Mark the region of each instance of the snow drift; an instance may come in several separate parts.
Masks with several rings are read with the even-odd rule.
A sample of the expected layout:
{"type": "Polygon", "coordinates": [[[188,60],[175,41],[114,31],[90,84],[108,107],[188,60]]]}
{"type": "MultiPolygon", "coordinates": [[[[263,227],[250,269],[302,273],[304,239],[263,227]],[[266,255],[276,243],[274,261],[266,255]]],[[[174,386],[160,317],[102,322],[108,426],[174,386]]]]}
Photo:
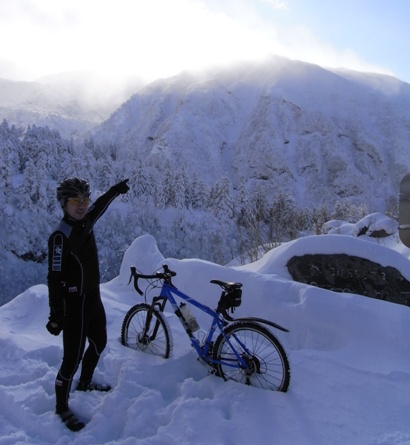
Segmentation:
{"type": "Polygon", "coordinates": [[[286,244],[270,252],[258,262],[247,266],[229,268],[196,259],[164,259],[151,236],[147,235],[136,239],[125,254],[119,276],[110,282],[102,285],[102,294],[108,317],[108,344],[96,371],[95,380],[112,383],[113,390],[106,395],[74,392],[71,397],[72,408],[89,424],[79,433],[69,432],[54,414],[54,381],[61,359],[61,337],[50,336],[45,329],[48,312],[47,288],[43,285],[33,286],[0,309],[0,349],[2,360],[0,367],[0,445],[13,444],[148,444],[152,445],[273,443],[281,445],[394,445],[410,443],[408,416],[410,382],[410,313],[407,307],[351,294],[339,294],[290,281],[284,270],[284,261],[292,254],[316,253],[326,243],[326,250],[337,252],[342,245],[345,252],[371,251],[373,259],[398,266],[404,275],[408,266],[407,259],[400,260],[393,248],[398,245],[397,240],[389,240],[390,246],[382,246],[370,240],[360,241],[350,236],[315,237],[286,244]],[[292,377],[290,390],[286,393],[270,392],[248,387],[207,375],[206,369],[199,364],[186,336],[173,313],[166,314],[172,329],[175,344],[173,355],[167,361],[122,347],[119,341],[122,320],[129,307],[141,299],[128,283],[130,264],[134,265],[147,274],[165,263],[177,272],[175,285],[211,306],[215,306],[219,296],[210,279],[236,280],[244,283],[243,303],[234,316],[257,315],[278,322],[290,330],[289,334],[275,331],[290,356],[292,377]]]}

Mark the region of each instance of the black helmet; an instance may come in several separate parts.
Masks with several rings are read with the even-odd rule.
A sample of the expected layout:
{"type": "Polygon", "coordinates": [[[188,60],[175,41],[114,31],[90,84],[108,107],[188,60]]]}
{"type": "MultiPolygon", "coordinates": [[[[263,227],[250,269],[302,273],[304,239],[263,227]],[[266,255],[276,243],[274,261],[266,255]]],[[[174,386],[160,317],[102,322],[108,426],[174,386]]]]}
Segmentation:
{"type": "Polygon", "coordinates": [[[68,199],[74,197],[81,195],[89,197],[90,195],[90,188],[89,184],[85,179],[73,177],[74,178],[68,178],[60,182],[57,187],[57,199],[60,203],[61,207],[64,208],[68,199]]]}

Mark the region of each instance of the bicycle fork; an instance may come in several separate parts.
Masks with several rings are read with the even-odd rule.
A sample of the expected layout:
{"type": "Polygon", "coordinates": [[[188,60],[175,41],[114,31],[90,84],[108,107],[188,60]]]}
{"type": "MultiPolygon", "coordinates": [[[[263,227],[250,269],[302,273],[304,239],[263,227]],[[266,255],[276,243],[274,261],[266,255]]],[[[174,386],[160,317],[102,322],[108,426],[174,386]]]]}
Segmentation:
{"type": "Polygon", "coordinates": [[[154,297],[152,303],[148,312],[147,317],[144,328],[141,334],[141,341],[145,341],[149,343],[156,338],[157,333],[161,323],[157,320],[155,324],[154,328],[150,337],[148,337],[148,332],[149,334],[152,319],[152,315],[155,309],[155,306],[158,306],[158,310],[163,313],[166,303],[167,299],[162,297],[154,297]],[[158,302],[163,299],[162,303],[158,302]]]}

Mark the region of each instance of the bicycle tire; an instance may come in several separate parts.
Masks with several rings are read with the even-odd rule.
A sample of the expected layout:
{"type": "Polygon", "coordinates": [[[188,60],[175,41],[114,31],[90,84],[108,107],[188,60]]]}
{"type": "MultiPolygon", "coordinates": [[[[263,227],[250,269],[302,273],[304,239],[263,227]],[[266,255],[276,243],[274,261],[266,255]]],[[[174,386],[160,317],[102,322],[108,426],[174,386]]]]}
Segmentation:
{"type": "Polygon", "coordinates": [[[286,392],[290,383],[290,367],[288,358],[282,345],[269,329],[256,322],[246,321],[233,323],[224,329],[225,335],[219,334],[216,340],[213,353],[214,360],[220,362],[215,364],[216,374],[226,380],[233,380],[240,383],[268,390],[286,392]],[[230,343],[244,360],[248,363],[250,369],[246,370],[240,367],[237,358],[232,349],[230,343]]]}
{"type": "Polygon", "coordinates": [[[132,307],[125,316],[122,324],[121,333],[121,344],[135,350],[147,353],[165,358],[169,358],[172,350],[173,342],[171,330],[167,321],[162,312],[155,310],[153,312],[150,327],[145,338],[141,338],[150,306],[143,302],[132,307]],[[155,327],[157,327],[157,331],[154,338],[152,338],[155,327]]]}

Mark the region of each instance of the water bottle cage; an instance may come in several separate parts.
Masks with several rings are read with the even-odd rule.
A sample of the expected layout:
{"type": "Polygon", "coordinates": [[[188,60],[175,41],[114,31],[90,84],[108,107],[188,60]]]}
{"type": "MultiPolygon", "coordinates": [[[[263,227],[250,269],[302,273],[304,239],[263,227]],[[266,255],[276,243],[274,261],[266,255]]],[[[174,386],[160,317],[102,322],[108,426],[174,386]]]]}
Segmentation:
{"type": "Polygon", "coordinates": [[[181,318],[186,329],[192,333],[200,329],[195,317],[191,314],[188,308],[184,305],[183,305],[176,311],[176,315],[181,318]]]}

